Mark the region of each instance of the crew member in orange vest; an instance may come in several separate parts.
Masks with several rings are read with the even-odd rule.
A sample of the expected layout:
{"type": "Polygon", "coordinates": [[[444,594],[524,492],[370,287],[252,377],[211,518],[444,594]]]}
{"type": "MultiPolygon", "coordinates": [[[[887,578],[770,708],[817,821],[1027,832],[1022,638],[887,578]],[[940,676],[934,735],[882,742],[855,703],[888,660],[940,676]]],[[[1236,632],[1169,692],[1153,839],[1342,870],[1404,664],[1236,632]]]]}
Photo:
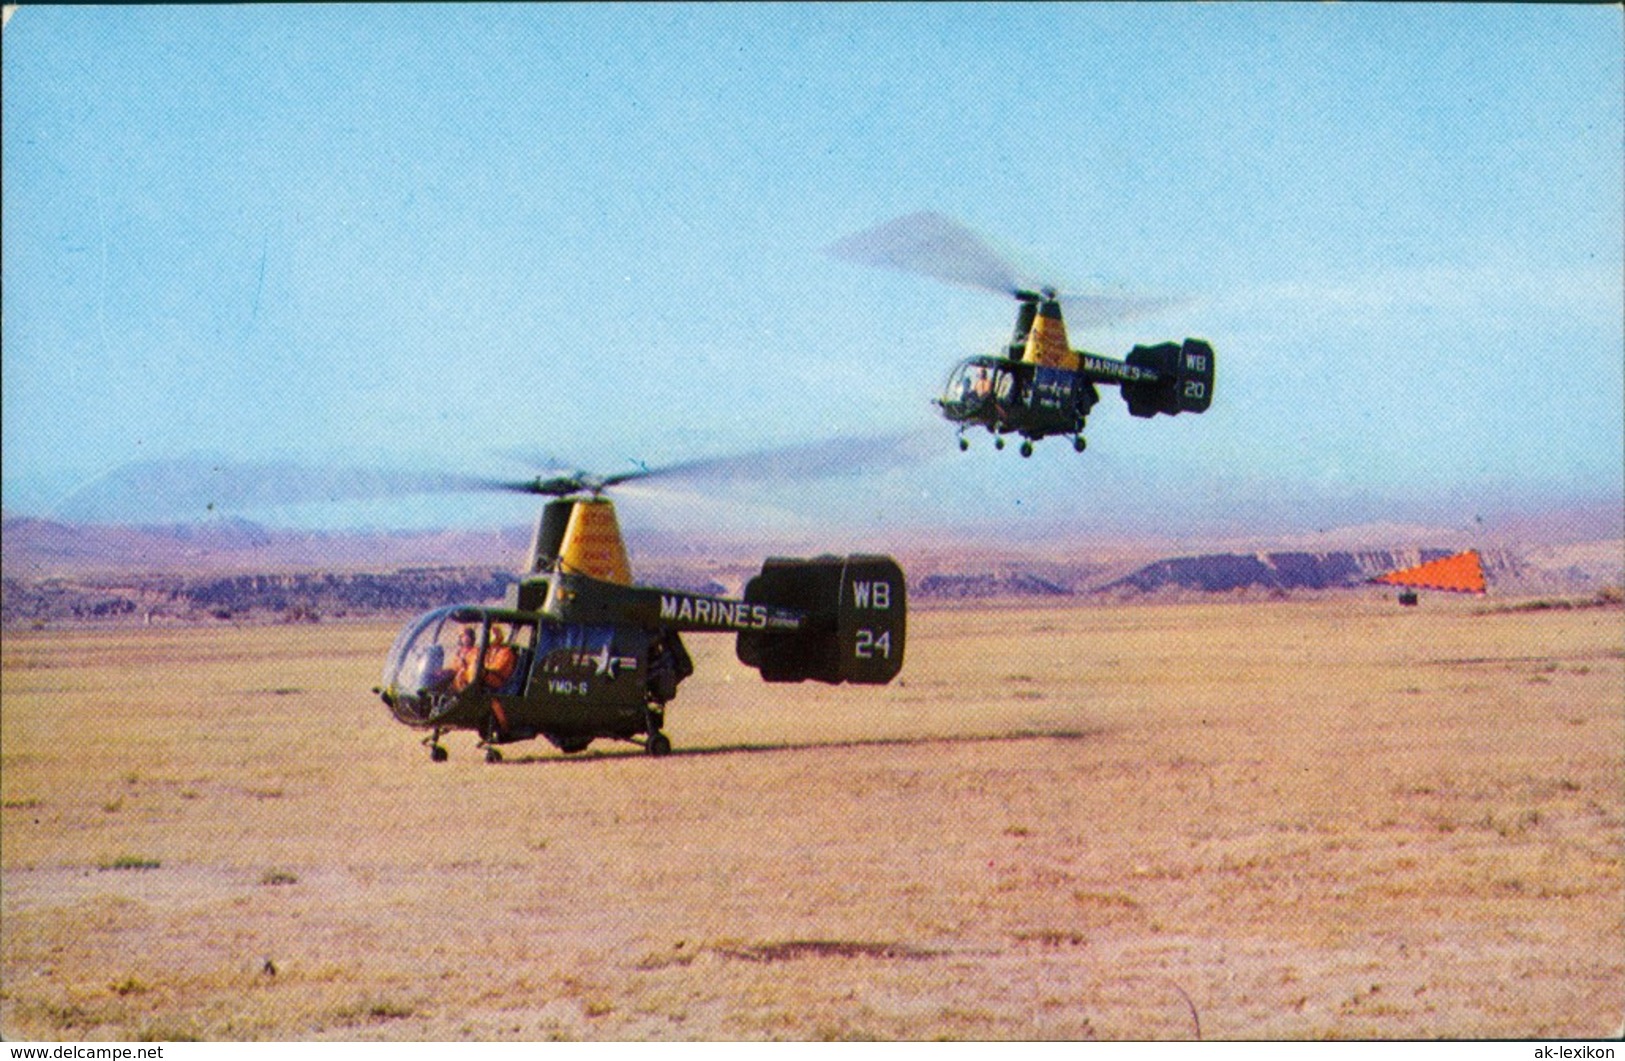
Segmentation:
{"type": "Polygon", "coordinates": [[[513,648],[507,643],[505,631],[502,627],[493,625],[490,630],[488,646],[485,654],[483,682],[487,688],[498,689],[504,686],[512,675],[517,665],[517,656],[513,648]]]}
{"type": "Polygon", "coordinates": [[[473,682],[478,658],[476,633],[472,626],[467,626],[460,633],[458,646],[452,665],[445,674],[449,680],[452,691],[461,692],[473,682]]]}

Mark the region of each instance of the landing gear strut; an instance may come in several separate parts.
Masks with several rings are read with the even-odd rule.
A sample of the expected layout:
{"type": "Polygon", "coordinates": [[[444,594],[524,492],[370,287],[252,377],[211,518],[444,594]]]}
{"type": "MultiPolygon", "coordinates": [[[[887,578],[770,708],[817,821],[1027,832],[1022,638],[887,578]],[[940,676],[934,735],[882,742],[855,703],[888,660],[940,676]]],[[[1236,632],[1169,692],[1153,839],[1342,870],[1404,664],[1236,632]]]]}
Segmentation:
{"type": "Polygon", "coordinates": [[[485,763],[492,764],[502,762],[502,755],[494,745],[501,740],[501,726],[494,715],[482,726],[480,745],[484,750],[485,763]]]}
{"type": "Polygon", "coordinates": [[[646,734],[645,749],[650,756],[661,757],[671,753],[671,744],[669,738],[661,732],[663,721],[663,711],[650,707],[646,707],[646,734]]]}
{"type": "Polygon", "coordinates": [[[428,747],[431,761],[436,762],[445,762],[448,758],[448,751],[438,742],[443,731],[436,727],[429,736],[422,742],[428,747]]]}

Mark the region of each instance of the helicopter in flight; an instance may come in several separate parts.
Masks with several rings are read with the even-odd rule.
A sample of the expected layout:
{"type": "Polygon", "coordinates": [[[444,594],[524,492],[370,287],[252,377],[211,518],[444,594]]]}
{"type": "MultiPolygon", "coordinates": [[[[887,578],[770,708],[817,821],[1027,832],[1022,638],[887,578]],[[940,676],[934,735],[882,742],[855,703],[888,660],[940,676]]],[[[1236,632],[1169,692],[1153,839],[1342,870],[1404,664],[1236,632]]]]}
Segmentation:
{"type": "Polygon", "coordinates": [[[738,600],[685,591],[633,585],[626,548],[607,488],[660,472],[658,468],[601,477],[575,473],[499,485],[502,489],[550,497],[537,519],[524,573],[502,606],[456,605],[435,609],[406,624],[390,651],[377,693],[400,723],[430,731],[424,742],[435,762],[448,757],[440,737],[451,730],[473,730],[491,763],[500,760],[497,745],[542,737],[567,754],[582,751],[599,738],[634,742],[656,757],[669,754],[672,743],[663,731],[666,708],[694,669],[682,633],[734,633],[737,658],[770,682],[888,684],[902,669],[906,630],[906,585],[900,566],[889,557],[870,555],[805,559],[769,558],[738,600]]]}
{"type": "Polygon", "coordinates": [[[1051,286],[1023,283],[1014,267],[975,233],[941,214],[920,211],[836,241],[825,252],[844,260],[919,274],[1013,297],[1018,304],[1014,329],[1007,346],[991,354],[968,357],[955,365],[936,404],[943,418],[959,426],[959,449],[968,449],[967,430],[979,425],[994,435],[995,448],[1004,449],[1006,434],[1021,435],[1020,454],[1031,457],[1034,441],[1054,435],[1070,436],[1076,452],[1085,450],[1084,423],[1099,398],[1098,384],[1117,385],[1133,417],[1205,412],[1213,398],[1215,362],[1212,346],[1200,338],[1135,346],[1121,361],[1070,347],[1063,315],[1063,302],[1094,323],[1121,320],[1167,307],[1170,300],[1101,294],[1065,295],[1051,286]]]}

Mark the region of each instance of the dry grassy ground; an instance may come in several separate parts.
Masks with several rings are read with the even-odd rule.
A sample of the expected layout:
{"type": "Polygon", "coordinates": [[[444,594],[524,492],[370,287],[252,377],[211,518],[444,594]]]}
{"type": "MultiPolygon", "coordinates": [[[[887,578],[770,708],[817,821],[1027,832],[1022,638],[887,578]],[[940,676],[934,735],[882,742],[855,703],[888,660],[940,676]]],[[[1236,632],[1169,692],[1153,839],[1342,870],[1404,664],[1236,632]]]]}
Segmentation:
{"type": "Polygon", "coordinates": [[[1493,615],[1431,596],[1416,610],[1353,596],[1332,602],[916,611],[902,680],[884,689],[766,686],[734,661],[728,638],[691,638],[700,669],[668,716],[676,755],[654,761],[625,746],[566,760],[545,745],[514,745],[505,764],[486,766],[462,734],[440,766],[367,693],[394,631],[370,626],[7,634],[4,643],[0,1029],[8,1038],[411,1039],[1223,1038],[1596,1037],[1618,1033],[1625,1004],[1625,629],[1619,609],[1493,615]]]}

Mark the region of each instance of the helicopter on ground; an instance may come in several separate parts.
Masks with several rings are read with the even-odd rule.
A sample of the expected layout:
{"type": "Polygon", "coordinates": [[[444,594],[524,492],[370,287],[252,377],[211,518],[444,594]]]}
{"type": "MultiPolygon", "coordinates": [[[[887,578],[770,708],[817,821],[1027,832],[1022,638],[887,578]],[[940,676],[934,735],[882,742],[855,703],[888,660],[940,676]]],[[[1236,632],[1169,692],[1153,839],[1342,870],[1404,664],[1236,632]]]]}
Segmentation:
{"type": "Polygon", "coordinates": [[[995,447],[1003,450],[1007,434],[1021,435],[1021,456],[1031,457],[1034,441],[1053,435],[1071,436],[1076,452],[1087,448],[1083,433],[1088,414],[1099,399],[1097,384],[1117,384],[1132,416],[1143,417],[1204,412],[1212,402],[1215,366],[1212,345],[1199,338],[1135,346],[1122,361],[1070,348],[1062,311],[1062,301],[1097,322],[1120,320],[1166,307],[1168,300],[1099,294],[1062,296],[1051,286],[1021,283],[1015,268],[975,233],[941,214],[922,212],[898,218],[831,244],[826,253],[855,262],[910,272],[1012,296],[1018,304],[1015,326],[1009,343],[996,353],[968,358],[955,365],[936,404],[944,418],[958,425],[960,450],[969,449],[966,430],[979,424],[993,434],[995,447]]]}
{"type": "Polygon", "coordinates": [[[423,742],[436,763],[449,757],[441,737],[454,730],[473,731],[489,763],[502,759],[497,746],[541,737],[566,753],[581,752],[597,739],[631,741],[656,757],[671,753],[664,714],[693,668],[682,634],[734,633],[737,657],[771,683],[887,684],[900,672],[904,660],[907,604],[904,572],[890,556],[866,555],[768,558],[738,599],[634,584],[619,521],[606,491],[652,476],[709,483],[804,480],[910,464],[918,459],[910,436],[851,437],[631,470],[601,477],[576,470],[515,481],[463,475],[347,467],[312,468],[288,463],[235,464],[218,460],[142,461],[120,466],[78,489],[60,505],[68,518],[107,519],[117,513],[194,515],[269,506],[429,494],[514,493],[545,497],[518,580],[501,605],[456,604],[435,608],[406,624],[393,643],[374,691],[400,723],[428,732],[423,742]]]}
{"type": "MultiPolygon", "coordinates": [[[[670,471],[727,470],[734,457],[601,476],[574,472],[486,486],[552,498],[537,517],[523,574],[500,607],[456,603],[415,618],[396,639],[375,692],[400,722],[425,731],[432,761],[448,757],[439,737],[451,730],[474,730],[489,762],[500,760],[499,745],[541,737],[568,755],[600,739],[630,741],[656,757],[670,753],[664,713],[693,668],[681,634],[734,634],[739,661],[760,671],[763,681],[886,684],[902,670],[907,620],[907,588],[900,565],[888,556],[769,557],[738,600],[634,584],[613,502],[602,495],[610,487],[670,471]]],[[[808,446],[755,456],[757,465],[791,467],[808,446]]]]}
{"type": "Polygon", "coordinates": [[[456,605],[435,609],[406,624],[388,655],[380,685],[374,689],[400,723],[430,731],[424,741],[434,762],[448,758],[440,737],[451,730],[474,730],[489,762],[500,761],[497,745],[542,737],[567,754],[581,751],[598,738],[640,743],[651,756],[669,755],[672,743],[663,731],[666,708],[694,667],[680,635],[687,632],[735,633],[737,657],[769,682],[888,684],[902,669],[906,631],[906,586],[902,570],[890,557],[870,555],[805,559],[769,558],[738,600],[634,584],[613,503],[602,494],[610,487],[660,471],[646,469],[605,477],[574,473],[502,485],[503,489],[551,497],[537,519],[524,573],[502,606],[456,605]]]}

